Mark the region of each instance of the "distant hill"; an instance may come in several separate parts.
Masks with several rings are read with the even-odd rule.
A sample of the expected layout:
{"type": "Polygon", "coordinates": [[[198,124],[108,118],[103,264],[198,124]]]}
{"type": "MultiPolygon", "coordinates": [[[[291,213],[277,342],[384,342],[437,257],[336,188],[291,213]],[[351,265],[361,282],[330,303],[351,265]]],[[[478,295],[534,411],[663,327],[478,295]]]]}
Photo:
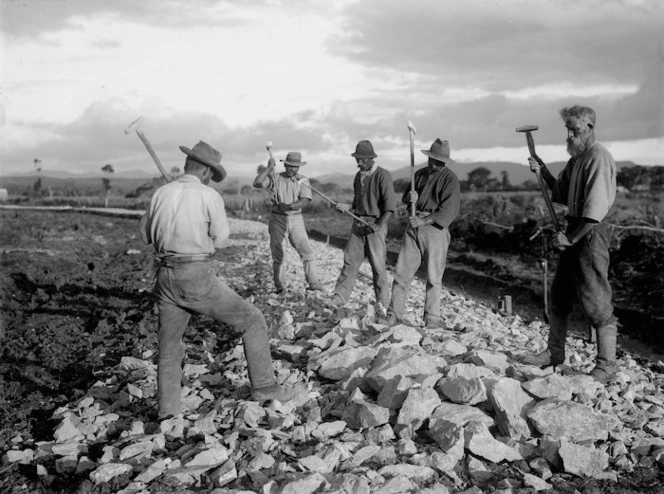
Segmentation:
{"type": "MultiPolygon", "coordinates": [[[[456,163],[448,166],[453,170],[460,180],[467,180],[469,172],[478,168],[484,167],[492,171],[492,177],[500,179],[503,171],[507,172],[509,180],[512,185],[520,185],[529,180],[533,180],[536,178],[527,165],[511,162],[472,162],[468,163],[456,163]]],[[[322,183],[335,183],[341,187],[346,188],[352,188],[354,178],[355,174],[346,174],[334,173],[313,177],[322,183]]],[[[410,178],[410,167],[406,166],[395,170],[390,171],[394,180],[410,178]]],[[[555,177],[565,166],[566,162],[555,162],[547,163],[547,166],[555,177]]],[[[638,166],[633,161],[618,161],[616,164],[618,168],[638,166]]],[[[415,169],[416,171],[426,166],[426,163],[421,163],[416,165],[415,169]]]]}
{"type": "MultiPolygon", "coordinates": [[[[103,193],[104,188],[102,179],[106,178],[110,180],[113,193],[124,195],[135,191],[140,187],[164,185],[166,183],[158,172],[152,174],[139,170],[120,173],[106,174],[100,172],[85,174],[70,173],[62,171],[48,171],[12,174],[0,176],[0,188],[7,188],[10,194],[22,194],[31,189],[37,180],[41,178],[41,186],[43,190],[51,189],[61,191],[68,191],[71,195],[82,194],[97,195],[103,193]]],[[[217,190],[235,194],[240,192],[243,186],[251,185],[254,175],[235,175],[229,177],[219,184],[210,181],[210,186],[217,190]]],[[[153,190],[149,187],[145,190],[153,190]]]]}
{"type": "Polygon", "coordinates": [[[12,173],[1,176],[0,179],[29,178],[35,180],[41,176],[42,178],[67,179],[98,179],[102,178],[119,179],[133,179],[148,180],[160,176],[158,172],[154,173],[150,173],[143,170],[131,170],[109,174],[99,171],[87,173],[74,173],[58,170],[44,170],[41,172],[32,171],[23,173],[12,173]]]}

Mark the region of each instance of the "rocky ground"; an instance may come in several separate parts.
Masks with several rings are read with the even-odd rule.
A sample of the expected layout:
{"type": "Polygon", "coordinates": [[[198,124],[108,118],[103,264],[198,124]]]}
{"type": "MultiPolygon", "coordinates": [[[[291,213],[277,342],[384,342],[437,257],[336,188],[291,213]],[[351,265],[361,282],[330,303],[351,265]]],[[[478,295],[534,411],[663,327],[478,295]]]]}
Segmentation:
{"type": "Polygon", "coordinates": [[[408,324],[388,328],[375,324],[368,264],[364,266],[346,316],[340,319],[326,306],[343,260],[341,251],[316,241],[315,248],[326,292],[305,293],[301,265],[292,249],[287,250],[289,289],[285,296],[272,295],[266,225],[234,219],[230,245],[214,257],[219,274],[237,291],[260,308],[269,322],[278,381],[286,384],[305,382],[308,391],[291,404],[250,402],[246,366],[240,341],[229,328],[219,328],[203,317],[193,317],[188,333],[183,400],[187,410],[182,417],[159,422],[155,415],[155,314],[150,293],[153,269],[150,252],[136,236],[136,219],[99,217],[74,213],[3,212],[2,269],[2,326],[0,466],[2,492],[156,492],[367,493],[371,492],[502,493],[558,492],[583,494],[664,492],[664,364],[621,349],[621,370],[616,381],[604,388],[585,375],[594,356],[594,346],[580,338],[569,338],[567,363],[557,374],[518,364],[516,355],[545,347],[546,324],[503,314],[463,294],[445,291],[443,313],[447,326],[439,331],[421,328],[424,284],[414,281],[409,302],[408,324]]]}

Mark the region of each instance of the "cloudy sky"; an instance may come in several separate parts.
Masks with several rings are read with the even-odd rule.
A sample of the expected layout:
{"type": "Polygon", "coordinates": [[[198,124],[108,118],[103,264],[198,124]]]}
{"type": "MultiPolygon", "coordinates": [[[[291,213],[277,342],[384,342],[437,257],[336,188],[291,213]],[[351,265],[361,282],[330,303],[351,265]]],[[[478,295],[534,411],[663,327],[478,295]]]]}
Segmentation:
{"type": "Polygon", "coordinates": [[[451,140],[452,156],[459,161],[526,161],[525,138],[514,129],[526,123],[541,127],[534,135],[539,154],[547,161],[567,159],[564,147],[565,131],[557,113],[561,107],[577,103],[597,109],[597,134],[618,159],[664,166],[664,2],[658,0],[53,0],[2,0],[0,51],[0,173],[32,171],[34,158],[41,159],[43,170],[98,171],[108,162],[119,172],[141,169],[157,175],[157,170],[137,136],[122,133],[130,122],[144,116],[143,131],[167,169],[185,163],[178,145],[192,146],[201,139],[220,149],[228,174],[250,174],[266,159],[265,143],[272,140],[277,159],[290,150],[302,150],[310,177],[332,172],[353,173],[356,165],[350,155],[359,139],[372,140],[382,166],[392,170],[409,164],[408,120],[415,123],[417,159],[436,137],[451,140]]]}

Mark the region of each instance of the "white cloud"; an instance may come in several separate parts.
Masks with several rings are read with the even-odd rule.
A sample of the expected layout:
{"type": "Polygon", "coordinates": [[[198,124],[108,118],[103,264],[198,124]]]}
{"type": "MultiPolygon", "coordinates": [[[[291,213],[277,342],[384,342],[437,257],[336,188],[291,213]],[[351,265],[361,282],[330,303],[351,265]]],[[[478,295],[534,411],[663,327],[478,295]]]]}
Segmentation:
{"type": "Polygon", "coordinates": [[[290,1],[118,1],[70,0],[63,2],[2,3],[5,30],[1,88],[6,113],[0,152],[4,170],[46,155],[49,162],[86,167],[97,160],[145,164],[143,151],[120,132],[135,117],[146,116],[147,132],[168,163],[181,164],[177,146],[203,139],[220,146],[230,169],[245,170],[264,158],[264,141],[273,140],[280,151],[299,149],[312,158],[310,170],[337,168],[353,173],[356,164],[348,157],[358,139],[371,138],[386,166],[402,166],[408,159],[406,121],[413,119],[424,148],[436,137],[449,138],[458,157],[522,161],[522,139],[513,129],[525,123],[539,123],[538,147],[564,154],[563,131],[557,111],[562,106],[581,102],[597,108],[599,138],[615,144],[616,153],[642,163],[660,163],[664,119],[663,66],[664,2],[605,0],[512,0],[424,1],[415,4],[399,0],[290,1]]]}

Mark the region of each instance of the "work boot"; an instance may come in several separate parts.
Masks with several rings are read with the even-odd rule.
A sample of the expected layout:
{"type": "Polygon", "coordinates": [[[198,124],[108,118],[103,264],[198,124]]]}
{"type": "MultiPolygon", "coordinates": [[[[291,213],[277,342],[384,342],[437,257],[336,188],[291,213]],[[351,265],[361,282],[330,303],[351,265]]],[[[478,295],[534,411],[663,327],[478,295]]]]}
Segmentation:
{"type": "Polygon", "coordinates": [[[292,387],[283,386],[276,383],[275,384],[265,387],[253,389],[251,393],[252,399],[261,403],[268,401],[278,401],[283,404],[288,402],[306,393],[306,387],[302,384],[298,384],[292,387]]]}
{"type": "Polygon", "coordinates": [[[548,349],[538,354],[532,355],[525,355],[521,356],[521,362],[527,365],[538,366],[536,367],[545,368],[551,366],[555,367],[563,363],[564,363],[564,359],[557,359],[553,358],[548,349]]]}
{"type": "Polygon", "coordinates": [[[605,385],[611,381],[614,380],[617,374],[617,364],[612,364],[601,366],[597,364],[590,373],[590,376],[595,380],[605,385]]]}
{"type": "Polygon", "coordinates": [[[375,304],[374,309],[375,316],[376,320],[379,318],[387,319],[387,310],[385,306],[385,305],[380,302],[379,302],[375,304]]]}
{"type": "Polygon", "coordinates": [[[442,318],[438,316],[427,315],[425,318],[425,327],[431,329],[445,329],[446,326],[442,318]]]}
{"type": "Polygon", "coordinates": [[[305,275],[305,279],[308,284],[308,290],[314,291],[318,290],[319,291],[323,291],[322,285],[315,270],[313,261],[303,261],[303,266],[305,275]]]}
{"type": "Polygon", "coordinates": [[[273,266],[273,279],[275,287],[275,294],[282,294],[285,290],[282,282],[281,271],[282,265],[274,263],[273,266]]]}
{"type": "Polygon", "coordinates": [[[338,294],[336,294],[329,300],[329,305],[334,308],[339,308],[344,307],[345,303],[338,294]]]}
{"type": "Polygon", "coordinates": [[[388,310],[385,316],[379,316],[377,315],[376,319],[376,323],[390,327],[399,324],[400,320],[393,312],[388,310]]]}
{"type": "Polygon", "coordinates": [[[616,356],[617,334],[617,324],[613,322],[596,329],[598,355],[595,368],[591,371],[590,375],[599,382],[605,384],[614,378],[617,372],[616,356]]]}
{"type": "Polygon", "coordinates": [[[551,313],[550,324],[547,342],[547,349],[555,363],[549,365],[558,365],[564,363],[565,359],[565,348],[567,332],[567,317],[551,313]]]}

